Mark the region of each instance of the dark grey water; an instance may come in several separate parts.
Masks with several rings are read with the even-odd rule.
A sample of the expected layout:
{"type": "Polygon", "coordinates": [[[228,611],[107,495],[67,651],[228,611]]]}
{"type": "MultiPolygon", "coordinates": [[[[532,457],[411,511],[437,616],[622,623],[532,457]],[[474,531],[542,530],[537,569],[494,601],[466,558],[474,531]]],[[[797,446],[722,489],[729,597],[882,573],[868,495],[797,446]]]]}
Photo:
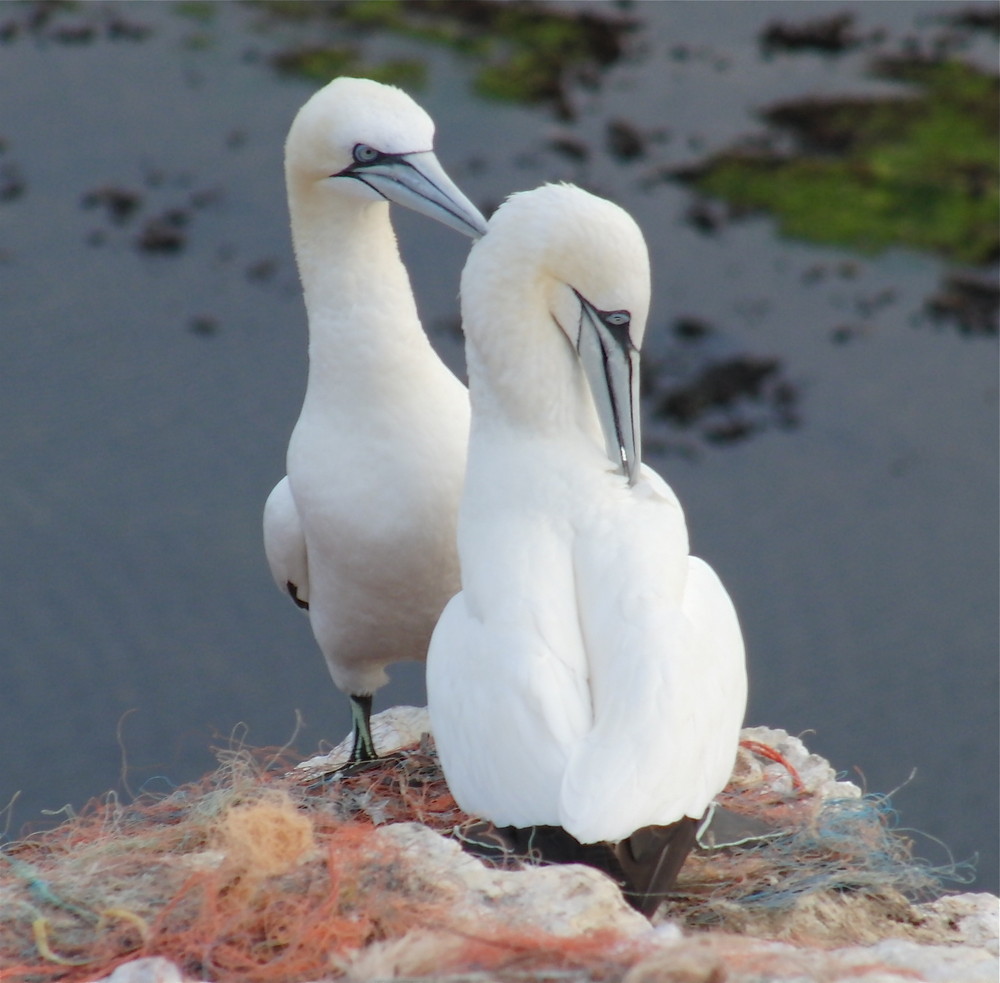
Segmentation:
{"type": "MultiPolygon", "coordinates": [[[[9,829],[104,790],[194,779],[213,765],[212,751],[243,721],[253,744],[282,744],[304,717],[295,745],[305,753],[348,730],[345,702],[331,685],[306,623],[270,583],[260,539],[261,504],[278,476],[305,382],[305,325],[287,233],[280,151],[290,120],[313,86],[277,78],[265,60],[283,36],[252,31],[257,11],[227,3],[203,24],[165,4],[114,4],[117,16],[152,29],[143,39],[112,38],[98,5],[86,5],[97,33],[87,44],[44,30],[0,45],[0,808],[18,791],[9,829]],[[136,244],[153,221],[153,232],[184,239],[177,252],[149,252],[136,244]],[[115,221],[102,188],[133,193],[135,210],[115,221]]],[[[750,722],[787,727],[872,791],[889,791],[916,775],[894,798],[904,824],[941,839],[959,860],[981,854],[979,888],[997,890],[997,350],[995,338],[969,337],[931,323],[922,311],[949,268],[937,259],[899,249],[874,258],[782,240],[765,218],[728,226],[707,237],[685,220],[694,199],[681,186],[649,180],[662,165],[684,163],[760,128],[753,111],[779,98],[883,89],[862,76],[870,51],[761,60],[756,36],[767,20],[852,9],[862,29],[886,28],[886,47],[935,30],[932,15],[950,5],[922,3],[784,4],[640,4],[636,54],[605,72],[599,88],[574,90],[578,119],[560,125],[549,111],[481,103],[470,95],[470,69],[460,56],[381,38],[365,50],[430,57],[428,85],[417,96],[439,122],[438,155],[471,197],[484,206],[548,179],[577,179],[634,211],[651,244],[655,291],[648,341],[647,455],[686,503],[694,548],[717,568],[734,596],[745,627],[751,668],[750,722]],[[654,415],[674,377],[689,379],[722,358],[777,362],[760,394],[679,430],[654,415]],[[607,149],[609,121],[669,132],[628,164],[607,149]],[[712,326],[708,338],[681,341],[671,329],[683,318],[712,326]],[[746,439],[718,445],[705,435],[734,426],[750,429],[746,439]],[[590,150],[583,162],[554,148],[566,136],[590,150]]],[[[454,297],[467,243],[424,220],[403,214],[396,220],[424,317],[449,364],[462,367],[454,297]]],[[[378,703],[423,701],[419,666],[404,666],[378,703]]],[[[23,7],[0,3],[0,20],[23,17],[23,7]]],[[[941,862],[946,854],[927,839],[919,851],[941,862]]]]}

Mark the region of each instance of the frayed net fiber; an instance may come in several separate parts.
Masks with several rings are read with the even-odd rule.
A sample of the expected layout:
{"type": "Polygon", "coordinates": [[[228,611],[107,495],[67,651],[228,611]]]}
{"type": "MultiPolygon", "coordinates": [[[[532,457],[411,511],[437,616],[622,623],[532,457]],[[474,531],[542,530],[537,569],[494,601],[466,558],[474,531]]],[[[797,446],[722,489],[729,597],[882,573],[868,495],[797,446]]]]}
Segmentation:
{"type": "MultiPolygon", "coordinates": [[[[222,755],[220,768],[201,782],[125,804],[110,795],[54,829],[29,835],[0,849],[0,978],[6,983],[81,983],[107,976],[115,967],[143,956],[164,956],[189,978],[234,983],[299,983],[362,971],[367,966],[396,964],[410,971],[491,972],[494,978],[532,971],[585,971],[587,979],[619,978],[641,955],[613,932],[571,936],[547,931],[542,920],[515,922],[502,910],[481,909],[474,923],[376,832],[380,825],[417,822],[449,837],[476,821],[459,810],[445,784],[431,741],[427,737],[356,775],[308,776],[271,755],[239,750],[222,755]]],[[[754,912],[783,912],[782,932],[794,932],[787,914],[826,904],[842,911],[846,897],[887,905],[898,895],[929,895],[940,889],[941,872],[911,858],[911,843],[894,829],[894,816],[885,797],[823,797],[807,780],[789,781],[796,767],[774,748],[764,755],[771,763],[760,767],[759,747],[744,751],[722,801],[730,808],[766,820],[782,834],[762,844],[693,854],[662,912],[693,927],[747,927],[754,912]]]]}

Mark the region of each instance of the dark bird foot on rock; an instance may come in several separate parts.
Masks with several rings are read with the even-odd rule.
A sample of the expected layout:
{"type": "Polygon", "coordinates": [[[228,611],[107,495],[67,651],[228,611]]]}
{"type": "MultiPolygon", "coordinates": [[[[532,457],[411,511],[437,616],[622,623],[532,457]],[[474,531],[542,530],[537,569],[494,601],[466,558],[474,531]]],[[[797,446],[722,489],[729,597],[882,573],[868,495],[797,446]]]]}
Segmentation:
{"type": "Polygon", "coordinates": [[[582,844],[562,828],[556,826],[500,827],[485,821],[463,830],[460,838],[463,848],[474,855],[492,860],[519,859],[550,864],[581,863],[601,870],[619,884],[627,901],[645,916],[651,916],[675,882],[681,867],[694,845],[699,820],[685,818],[671,825],[643,827],[618,844],[604,843],[582,844]]]}

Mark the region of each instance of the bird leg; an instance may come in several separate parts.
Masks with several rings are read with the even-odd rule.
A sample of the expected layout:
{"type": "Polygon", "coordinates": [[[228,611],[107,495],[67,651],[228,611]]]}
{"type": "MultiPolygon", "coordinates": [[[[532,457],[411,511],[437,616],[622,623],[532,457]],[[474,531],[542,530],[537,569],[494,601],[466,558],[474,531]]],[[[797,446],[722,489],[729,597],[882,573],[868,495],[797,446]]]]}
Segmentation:
{"type": "Polygon", "coordinates": [[[351,753],[347,763],[348,766],[360,764],[377,760],[378,756],[375,751],[370,726],[370,721],[372,705],[372,696],[368,694],[349,694],[354,739],[351,753]]]}

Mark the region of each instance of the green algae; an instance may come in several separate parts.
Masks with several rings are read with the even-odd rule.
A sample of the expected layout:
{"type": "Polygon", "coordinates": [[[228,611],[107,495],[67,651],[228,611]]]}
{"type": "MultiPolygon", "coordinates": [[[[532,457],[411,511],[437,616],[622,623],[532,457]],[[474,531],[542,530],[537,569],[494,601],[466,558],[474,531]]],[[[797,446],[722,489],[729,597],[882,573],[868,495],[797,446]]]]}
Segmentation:
{"type": "Polygon", "coordinates": [[[682,175],[706,195],[723,199],[736,211],[767,211],[775,215],[783,233],[798,238],[874,252],[896,244],[935,252],[956,261],[977,264],[996,260],[1000,254],[1000,191],[998,187],[998,119],[1000,115],[1000,87],[997,76],[956,60],[932,61],[913,57],[878,61],[875,76],[907,83],[913,88],[905,95],[879,98],[809,99],[779,105],[763,114],[772,127],[791,135],[796,145],[794,153],[736,149],[723,152],[682,175]]]}
{"type": "Polygon", "coordinates": [[[565,87],[568,80],[589,80],[596,70],[617,60],[622,54],[622,34],[628,25],[579,13],[570,17],[556,8],[549,10],[527,5],[488,4],[483,7],[489,18],[487,38],[491,39],[475,81],[476,90],[487,97],[524,104],[551,102],[568,115],[565,87]]]}
{"type": "Polygon", "coordinates": [[[174,13],[178,16],[199,24],[206,25],[214,23],[218,10],[217,6],[208,0],[181,0],[173,6],[174,13]]]}
{"type": "Polygon", "coordinates": [[[299,0],[276,0],[251,4],[253,8],[274,22],[307,23],[315,30],[315,43],[307,49],[287,49],[272,59],[279,70],[322,82],[345,72],[419,88],[425,73],[419,61],[365,62],[348,38],[362,39],[375,34],[428,44],[452,51],[472,63],[472,86],[483,97],[526,105],[549,104],[564,118],[572,115],[566,88],[577,81],[596,85],[600,69],[623,56],[625,34],[636,26],[630,19],[607,11],[548,7],[518,0],[500,3],[483,0],[361,0],[350,2],[305,2],[299,0]]]}
{"type": "Polygon", "coordinates": [[[340,75],[360,76],[384,83],[411,89],[420,89],[426,81],[426,65],[415,59],[391,59],[378,63],[365,62],[357,48],[350,45],[328,45],[323,46],[300,48],[276,54],[271,61],[276,69],[285,74],[290,74],[320,83],[325,83],[340,75]]]}

